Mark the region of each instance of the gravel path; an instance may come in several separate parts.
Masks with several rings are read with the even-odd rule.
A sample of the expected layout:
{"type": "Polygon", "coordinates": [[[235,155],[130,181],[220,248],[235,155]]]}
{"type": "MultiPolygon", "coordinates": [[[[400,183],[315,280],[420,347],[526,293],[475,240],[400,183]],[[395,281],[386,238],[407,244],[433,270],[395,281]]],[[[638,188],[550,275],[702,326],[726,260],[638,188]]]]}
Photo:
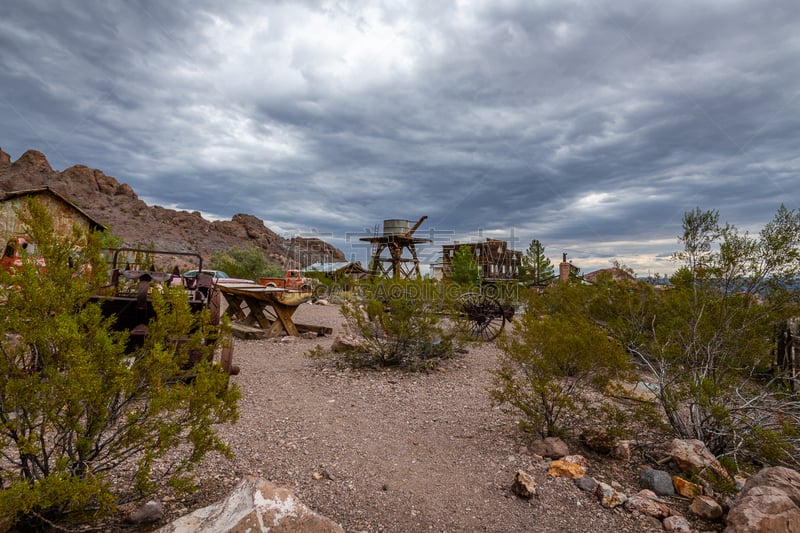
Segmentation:
{"type": "MultiPolygon", "coordinates": [[[[338,307],[303,304],[294,316],[297,322],[331,326],[335,334],[315,339],[236,341],[234,357],[242,372],[232,380],[242,388],[240,423],[222,432],[236,456],[232,461],[214,457],[197,470],[203,488],[189,500],[172,500],[167,507],[171,517],[221,499],[244,475],[253,474],[290,487],[306,505],[341,524],[349,532],[483,531],[488,532],[526,531],[531,532],[571,531],[622,532],[661,531],[660,524],[630,514],[601,508],[594,497],[581,491],[569,480],[548,478],[545,462],[536,462],[527,451],[525,436],[516,427],[514,418],[491,406],[486,390],[492,382],[488,372],[498,356],[493,344],[476,345],[440,370],[429,374],[412,374],[395,371],[348,371],[307,358],[304,354],[318,344],[328,348],[343,327],[338,307]],[[517,469],[527,469],[536,479],[539,494],[528,502],[513,495],[509,488],[517,469]]],[[[634,476],[635,465],[617,464],[613,467],[634,476]]],[[[590,468],[589,474],[608,483],[603,474],[590,468]]],[[[629,495],[636,488],[625,486],[629,495]]]]}

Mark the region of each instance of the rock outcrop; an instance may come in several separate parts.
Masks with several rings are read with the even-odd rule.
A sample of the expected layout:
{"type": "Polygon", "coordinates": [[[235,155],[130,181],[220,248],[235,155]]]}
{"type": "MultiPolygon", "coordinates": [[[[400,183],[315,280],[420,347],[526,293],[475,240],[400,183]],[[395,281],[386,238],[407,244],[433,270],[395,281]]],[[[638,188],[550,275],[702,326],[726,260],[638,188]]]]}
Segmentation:
{"type": "Polygon", "coordinates": [[[212,532],[216,533],[235,532],[262,532],[269,531],[289,533],[344,533],[343,529],[331,520],[312,511],[298,500],[289,489],[278,487],[266,480],[247,476],[226,499],[196,511],[177,520],[158,530],[158,533],[183,533],[212,532]]]}
{"type": "Polygon", "coordinates": [[[156,206],[149,206],[139,198],[132,188],[99,170],[77,164],[60,172],[52,169],[44,154],[35,150],[29,150],[13,163],[8,155],[0,149],[0,194],[8,192],[48,186],[78,206],[97,221],[111,228],[113,234],[123,238],[126,245],[142,244],[146,246],[152,242],[156,249],[192,252],[197,252],[207,259],[213,252],[234,247],[240,248],[255,246],[264,249],[271,261],[286,268],[298,268],[317,261],[342,261],[346,258],[340,250],[319,239],[301,238],[284,239],[266,227],[261,219],[249,214],[235,214],[230,221],[209,221],[204,219],[199,212],[179,211],[156,206]]]}
{"type": "Polygon", "coordinates": [[[800,531],[800,473],[786,467],[769,467],[761,470],[751,477],[737,496],[727,516],[727,524],[726,533],[787,533],[800,531]]]}

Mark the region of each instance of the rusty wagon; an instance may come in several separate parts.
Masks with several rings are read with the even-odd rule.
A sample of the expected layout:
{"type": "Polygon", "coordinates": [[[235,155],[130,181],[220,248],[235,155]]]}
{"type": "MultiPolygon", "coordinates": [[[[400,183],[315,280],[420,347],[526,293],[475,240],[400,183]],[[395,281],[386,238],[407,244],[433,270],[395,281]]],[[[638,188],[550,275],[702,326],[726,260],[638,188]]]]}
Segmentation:
{"type": "Polygon", "coordinates": [[[515,311],[513,306],[501,303],[498,299],[482,292],[469,292],[460,296],[459,303],[457,307],[457,314],[462,318],[467,335],[477,340],[492,341],[505,329],[505,324],[513,318],[515,311]]]}

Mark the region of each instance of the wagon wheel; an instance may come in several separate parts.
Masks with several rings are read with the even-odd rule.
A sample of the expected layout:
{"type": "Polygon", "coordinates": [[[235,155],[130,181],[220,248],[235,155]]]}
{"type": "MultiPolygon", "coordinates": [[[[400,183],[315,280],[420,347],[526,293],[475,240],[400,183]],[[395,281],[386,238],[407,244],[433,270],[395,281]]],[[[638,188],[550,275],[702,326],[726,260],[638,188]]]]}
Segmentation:
{"type": "Polygon", "coordinates": [[[466,331],[469,336],[479,340],[490,341],[496,338],[502,331],[505,325],[506,318],[502,306],[496,299],[480,293],[466,293],[460,297],[461,302],[460,311],[466,322],[466,331]]]}

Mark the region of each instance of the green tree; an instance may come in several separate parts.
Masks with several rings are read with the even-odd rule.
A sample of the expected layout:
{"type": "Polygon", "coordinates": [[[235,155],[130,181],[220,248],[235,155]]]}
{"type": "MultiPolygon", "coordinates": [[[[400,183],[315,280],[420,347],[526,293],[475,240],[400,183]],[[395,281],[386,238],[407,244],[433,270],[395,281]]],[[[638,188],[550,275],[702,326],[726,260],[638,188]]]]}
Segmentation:
{"type": "Polygon", "coordinates": [[[205,360],[187,371],[189,352],[208,354],[216,347],[207,340],[218,336],[206,312],[193,315],[181,290],[152,293],[155,312],[143,347],[129,350],[128,333],[113,330],[113,317],[104,316],[101,305],[91,300],[105,282],[106,263],[101,256],[100,236],[75,230],[63,238],[55,236],[51,217],[41,205],[31,201],[20,215],[47,266],[38,269],[32,260],[12,276],[0,272],[0,285],[3,289],[0,331],[0,524],[45,524],[67,516],[75,520],[88,520],[112,511],[118,498],[142,498],[167,482],[189,489],[191,469],[208,451],[230,452],[215,430],[216,424],[236,421],[238,392],[218,366],[205,360]],[[120,479],[130,475],[129,484],[111,485],[109,473],[120,479]],[[78,250],[85,263],[76,266],[69,261],[78,250]],[[173,451],[181,445],[186,449],[176,457],[173,451]]]}
{"type": "Polygon", "coordinates": [[[286,274],[281,267],[269,262],[263,250],[255,246],[250,246],[243,248],[232,247],[226,250],[212,253],[209,263],[211,269],[223,271],[232,277],[256,280],[261,277],[282,277],[286,274]]]}
{"type": "Polygon", "coordinates": [[[522,258],[521,280],[537,285],[545,284],[552,280],[555,276],[554,269],[552,263],[544,254],[544,247],[538,240],[533,239],[522,258]]]}
{"type": "Polygon", "coordinates": [[[452,259],[452,264],[453,272],[451,278],[454,282],[466,285],[478,285],[480,282],[480,271],[479,266],[474,258],[472,250],[469,246],[461,245],[455,252],[452,259]]]}
{"type": "Polygon", "coordinates": [[[661,407],[674,432],[680,437],[700,439],[714,452],[734,459],[783,464],[796,468],[800,462],[800,398],[797,392],[779,386],[779,380],[763,380],[771,372],[774,324],[797,311],[795,285],[799,273],[800,213],[781,206],[772,221],[755,236],[740,233],[733,225],[720,225],[716,211],[693,210],[684,217],[683,249],[674,256],[684,264],[672,278],[674,288],[658,292],[642,284],[603,287],[590,305],[590,314],[643,362],[657,379],[661,407]]]}
{"type": "Polygon", "coordinates": [[[691,280],[694,298],[697,298],[698,278],[706,278],[710,277],[703,271],[709,268],[713,259],[712,246],[717,239],[726,231],[731,231],[730,226],[724,230],[719,226],[719,214],[717,210],[702,211],[697,207],[683,215],[683,233],[678,237],[680,242],[684,244],[684,249],[673,254],[673,258],[680,262],[691,280]]]}

